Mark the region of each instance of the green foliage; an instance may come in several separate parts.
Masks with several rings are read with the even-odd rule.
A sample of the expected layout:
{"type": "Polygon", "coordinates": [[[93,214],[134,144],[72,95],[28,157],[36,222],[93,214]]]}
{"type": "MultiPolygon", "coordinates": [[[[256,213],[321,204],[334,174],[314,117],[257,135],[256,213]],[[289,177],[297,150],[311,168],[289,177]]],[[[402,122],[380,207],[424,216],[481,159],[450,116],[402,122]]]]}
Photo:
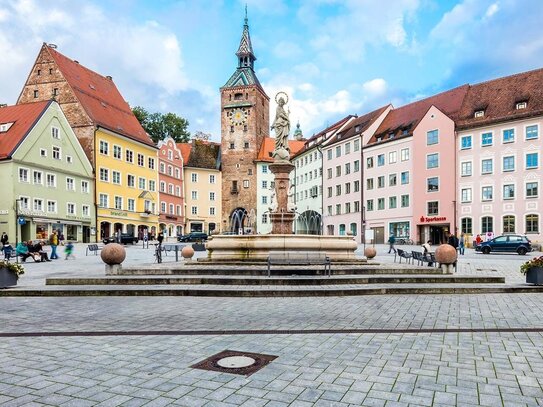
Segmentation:
{"type": "Polygon", "coordinates": [[[10,262],[6,260],[0,260],[0,268],[5,268],[14,273],[18,276],[24,274],[24,268],[21,264],[10,262]]]}
{"type": "Polygon", "coordinates": [[[168,137],[170,137],[177,142],[188,142],[190,139],[190,133],[187,129],[189,124],[187,120],[173,113],[168,113],[164,114],[159,112],[153,113],[148,112],[145,108],[136,105],[132,110],[134,114],[144,129],[150,136],[155,143],[168,137]]]}
{"type": "Polygon", "coordinates": [[[533,267],[543,267],[543,256],[538,256],[540,257],[535,257],[528,261],[522,264],[520,268],[520,272],[525,275],[529,269],[533,267]]]}

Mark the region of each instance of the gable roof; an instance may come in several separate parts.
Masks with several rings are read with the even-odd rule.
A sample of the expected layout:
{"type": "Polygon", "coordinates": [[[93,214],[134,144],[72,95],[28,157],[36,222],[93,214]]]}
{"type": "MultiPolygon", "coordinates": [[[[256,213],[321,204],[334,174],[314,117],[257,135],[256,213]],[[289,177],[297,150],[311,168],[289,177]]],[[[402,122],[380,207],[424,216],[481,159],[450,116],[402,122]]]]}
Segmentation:
{"type": "Polygon", "coordinates": [[[431,106],[435,106],[454,121],[457,117],[469,87],[468,85],[463,85],[458,87],[432,96],[403,106],[396,109],[391,110],[368,142],[369,145],[378,142],[378,140],[384,141],[397,138],[411,136],[414,130],[431,106]]]}
{"type": "Polygon", "coordinates": [[[525,118],[543,114],[543,68],[534,70],[488,81],[470,86],[460,112],[456,127],[460,130],[496,123],[504,121],[525,118]],[[526,102],[526,108],[516,110],[516,104],[520,102],[526,102]],[[475,117],[475,111],[484,111],[483,117],[475,117]]]}
{"type": "Polygon", "coordinates": [[[4,107],[0,108],[0,124],[13,123],[10,127],[7,132],[0,133],[0,160],[9,159],[20,144],[32,129],[52,102],[53,101],[42,101],[40,102],[30,103],[4,107]]]}
{"type": "Polygon", "coordinates": [[[188,163],[190,155],[191,149],[191,144],[189,143],[178,143],[176,144],[181,153],[181,157],[182,155],[184,165],[186,165],[188,163]]]}
{"type": "MultiPolygon", "coordinates": [[[[263,141],[257,157],[256,161],[273,162],[274,160],[272,156],[273,152],[275,148],[275,138],[269,137],[264,137],[263,141]]],[[[288,140],[291,158],[299,151],[304,147],[305,141],[292,140],[288,140]]]]}
{"type": "Polygon", "coordinates": [[[327,142],[327,146],[334,143],[338,141],[342,141],[346,139],[350,138],[358,134],[361,134],[369,128],[377,119],[390,105],[386,105],[366,114],[356,118],[349,123],[342,131],[338,132],[331,137],[327,142]]]}
{"type": "Polygon", "coordinates": [[[189,143],[177,143],[177,147],[180,149],[184,163],[184,167],[220,170],[220,144],[212,142],[197,140],[193,140],[189,143]]]}
{"type": "Polygon", "coordinates": [[[45,43],[45,47],[53,59],[84,109],[96,126],[102,127],[136,141],[155,147],[154,143],[145,131],[118,90],[111,77],[105,77],[89,69],[70,59],[45,43]]]}

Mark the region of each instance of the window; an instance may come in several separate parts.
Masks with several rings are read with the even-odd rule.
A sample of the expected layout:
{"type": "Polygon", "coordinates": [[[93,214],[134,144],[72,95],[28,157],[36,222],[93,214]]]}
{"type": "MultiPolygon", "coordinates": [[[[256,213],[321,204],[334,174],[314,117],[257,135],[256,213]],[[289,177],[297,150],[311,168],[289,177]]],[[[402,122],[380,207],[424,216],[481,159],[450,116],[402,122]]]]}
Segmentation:
{"type": "Polygon", "coordinates": [[[268,214],[264,213],[263,215],[262,213],[262,224],[267,224],[268,222],[268,214]]]}
{"type": "Polygon", "coordinates": [[[491,201],[493,198],[493,187],[491,186],[485,186],[483,187],[482,188],[482,192],[481,199],[484,201],[491,201]]]}
{"type": "Polygon", "coordinates": [[[397,184],[397,174],[389,174],[389,186],[396,186],[397,184]]]}
{"type": "Polygon", "coordinates": [[[372,190],[374,187],[374,180],[373,178],[370,178],[366,179],[366,189],[368,190],[372,190]]]}
{"type": "Polygon", "coordinates": [[[384,166],[385,162],[385,158],[384,154],[381,154],[377,156],[377,166],[384,166]]]}
{"type": "Polygon", "coordinates": [[[109,182],[109,170],[105,168],[100,168],[99,172],[100,174],[100,180],[104,182],[109,182]]]}
{"type": "Polygon", "coordinates": [[[527,102],[523,101],[524,102],[520,102],[516,103],[516,108],[517,110],[524,109],[527,107],[527,102]]]}
{"type": "Polygon", "coordinates": [[[511,215],[507,215],[503,216],[503,233],[515,233],[515,217],[511,215]]]}
{"type": "Polygon", "coordinates": [[[348,202],[346,203],[345,204],[345,213],[347,214],[351,213],[351,204],[352,203],[348,202]]]}
{"type": "Polygon", "coordinates": [[[66,162],[69,164],[73,163],[73,159],[72,156],[67,155],[66,158],[66,162]]]}
{"type": "Polygon", "coordinates": [[[345,194],[350,194],[351,190],[351,184],[349,183],[345,183],[345,194]]]}
{"type": "Polygon", "coordinates": [[[191,214],[194,215],[198,215],[198,207],[196,206],[192,206],[191,209],[191,214]]]}
{"type": "Polygon", "coordinates": [[[434,192],[439,191],[439,181],[438,177],[432,177],[427,179],[427,192],[434,192]]]}
{"type": "Polygon", "coordinates": [[[112,181],[115,185],[116,184],[120,185],[121,181],[121,176],[120,172],[116,171],[112,171],[112,181]]]}
{"type": "Polygon", "coordinates": [[[345,155],[350,154],[350,143],[346,143],[344,147],[345,151],[345,155]]]}
{"type": "Polygon", "coordinates": [[[538,137],[538,125],[530,125],[532,126],[527,126],[525,131],[526,133],[526,140],[535,139],[539,138],[538,137]]]}
{"type": "Polygon", "coordinates": [[[99,194],[99,207],[104,208],[108,208],[108,195],[106,194],[99,194]]]}
{"type": "Polygon", "coordinates": [[[342,189],[341,185],[336,185],[336,196],[340,196],[341,194],[342,189]]]}
{"type": "Polygon", "coordinates": [[[472,189],[470,188],[464,188],[462,189],[461,190],[461,202],[464,203],[472,202],[472,189]]]}
{"type": "Polygon", "coordinates": [[[531,198],[538,197],[538,182],[529,182],[527,183],[526,184],[526,196],[527,198],[531,198]]]}
{"type": "Polygon", "coordinates": [[[35,198],[33,201],[33,210],[36,211],[43,211],[43,200],[41,199],[35,198]]]}
{"type": "Polygon", "coordinates": [[[355,212],[359,212],[360,210],[360,202],[358,201],[354,201],[354,210],[355,212]]]}
{"type": "Polygon", "coordinates": [[[438,143],[438,129],[427,132],[427,145],[433,145],[438,143]]]}
{"type": "Polygon", "coordinates": [[[409,184],[409,172],[407,171],[401,173],[401,183],[402,185],[409,184]]]}
{"type": "Polygon", "coordinates": [[[340,146],[336,146],[336,158],[341,156],[342,155],[341,146],[340,144],[340,146]]]}
{"type": "Polygon", "coordinates": [[[494,232],[493,231],[493,217],[488,216],[481,218],[481,229],[482,233],[494,232]]]}
{"type": "Polygon", "coordinates": [[[427,202],[427,213],[429,216],[438,215],[439,211],[439,202],[437,201],[429,201],[431,202],[427,202]]]}
{"type": "Polygon", "coordinates": [[[515,170],[515,157],[513,156],[506,156],[508,157],[503,157],[503,170],[504,172],[513,171],[515,170]]]}
{"type": "Polygon", "coordinates": [[[525,218],[525,227],[526,233],[539,233],[539,215],[535,214],[527,214],[525,218]]]}
{"type": "Polygon", "coordinates": [[[262,173],[267,174],[268,172],[268,165],[262,165],[262,173]]]}
{"type": "Polygon", "coordinates": [[[191,199],[196,200],[198,199],[198,191],[191,191],[191,199]]]}
{"type": "Polygon", "coordinates": [[[120,146],[116,145],[114,145],[113,148],[113,157],[116,159],[121,159],[122,157],[122,148],[120,146]]]}
{"type": "Polygon", "coordinates": [[[341,175],[341,166],[337,165],[339,166],[336,166],[336,177],[340,177],[341,175]]]}
{"type": "Polygon", "coordinates": [[[128,211],[135,211],[135,200],[131,198],[130,197],[127,201],[127,207],[128,211]]]}
{"type": "Polygon", "coordinates": [[[66,180],[66,189],[69,191],[75,191],[75,183],[73,178],[67,177],[66,180]]]}
{"type": "Polygon", "coordinates": [[[118,196],[115,196],[114,199],[114,208],[120,210],[122,210],[122,197],[118,196]]]}
{"type": "Polygon", "coordinates": [[[360,169],[360,164],[359,160],[355,160],[354,163],[354,172],[358,172],[360,169]]]}
{"type": "Polygon", "coordinates": [[[135,187],[135,176],[133,175],[127,175],[127,186],[132,188],[135,187]]]}
{"type": "Polygon", "coordinates": [[[526,154],[526,169],[533,169],[538,167],[538,153],[530,153],[526,154]]]}
{"type": "Polygon", "coordinates": [[[493,133],[489,132],[485,133],[484,132],[481,136],[481,146],[485,147],[486,146],[491,146],[493,143],[493,133]]]}
{"type": "Polygon", "coordinates": [[[133,151],[127,149],[126,152],[125,157],[126,155],[126,161],[129,163],[133,163],[133,151]]]}
{"type": "Polygon", "coordinates": [[[162,161],[161,163],[160,161],[159,168],[160,173],[165,173],[165,165],[162,161]]]}
{"type": "Polygon", "coordinates": [[[471,176],[472,174],[472,162],[470,161],[466,162],[462,162],[461,165],[461,176],[471,176]]]}
{"type": "Polygon", "coordinates": [[[174,175],[173,174],[173,167],[170,165],[168,165],[167,168],[167,174],[170,176],[174,175]]]}
{"type": "Polygon", "coordinates": [[[354,140],[354,152],[359,151],[360,147],[360,140],[356,139],[358,140],[354,140]]]}
{"type": "Polygon", "coordinates": [[[484,174],[492,174],[493,170],[493,160],[491,159],[483,159],[481,162],[481,173],[484,174]]]}
{"type": "Polygon", "coordinates": [[[427,169],[436,168],[439,166],[439,155],[438,153],[435,153],[427,155],[427,169]]]}
{"type": "Polygon", "coordinates": [[[355,181],[354,182],[354,192],[359,192],[360,190],[360,182],[361,181],[357,180],[355,181]]]}
{"type": "Polygon", "coordinates": [[[473,231],[472,224],[472,218],[462,218],[461,221],[461,233],[466,234],[472,234],[472,229],[473,231]]]}
{"type": "Polygon", "coordinates": [[[397,197],[395,196],[391,196],[393,197],[389,197],[389,209],[393,209],[397,207],[397,197]]]}
{"type": "Polygon", "coordinates": [[[345,166],[345,175],[346,175],[350,174],[351,170],[350,163],[346,163],[345,166]]]}
{"type": "Polygon", "coordinates": [[[327,149],[327,158],[328,160],[332,160],[333,156],[333,152],[330,148],[328,151],[327,149]]]}
{"type": "Polygon", "coordinates": [[[174,204],[170,203],[169,206],[169,214],[172,214],[172,216],[175,212],[175,208],[174,204]]]}
{"type": "Polygon", "coordinates": [[[175,186],[175,195],[179,197],[181,196],[181,187],[179,186],[175,186]]]}
{"type": "Polygon", "coordinates": [[[373,157],[369,157],[366,159],[367,163],[367,168],[373,168],[374,164],[373,159],[373,157]]]}
{"type": "Polygon", "coordinates": [[[149,157],[148,160],[148,168],[154,170],[155,166],[155,159],[153,157],[149,157]]]}
{"type": "Polygon", "coordinates": [[[215,184],[216,182],[216,176],[214,174],[210,174],[209,177],[209,183],[211,184],[215,184]]]}
{"type": "Polygon", "coordinates": [[[409,201],[409,195],[401,195],[401,207],[409,207],[410,202],[409,201]]]}
{"type": "Polygon", "coordinates": [[[38,98],[39,94],[38,90],[34,90],[33,93],[34,98],[38,98]]]}
{"type": "Polygon", "coordinates": [[[378,198],[377,203],[377,209],[380,210],[384,210],[385,208],[385,199],[383,198],[378,198]]]}
{"type": "Polygon", "coordinates": [[[333,214],[332,211],[332,207],[333,206],[329,205],[327,207],[327,213],[328,215],[332,215],[333,214]]]}
{"type": "Polygon", "coordinates": [[[331,179],[333,175],[333,171],[332,168],[328,168],[327,171],[327,179],[331,179]]]}
{"type": "Polygon", "coordinates": [[[191,173],[191,182],[195,183],[198,182],[198,174],[196,173],[191,173]]]}
{"type": "Polygon", "coordinates": [[[137,154],[138,166],[139,166],[143,167],[144,165],[144,155],[139,153],[137,154]]]}
{"type": "Polygon", "coordinates": [[[40,157],[47,157],[47,150],[42,148],[40,150],[40,157]]]}
{"type": "Polygon", "coordinates": [[[461,148],[462,150],[467,149],[471,149],[472,147],[472,137],[470,134],[469,136],[465,136],[461,137],[461,148]]]}
{"type": "Polygon", "coordinates": [[[56,175],[54,174],[47,174],[46,177],[47,187],[51,187],[52,188],[56,187],[56,175]]]}
{"type": "Polygon", "coordinates": [[[104,155],[108,155],[109,153],[109,146],[108,142],[101,140],[99,142],[99,150],[100,154],[104,155]]]}
{"type": "Polygon", "coordinates": [[[29,170],[24,168],[19,168],[19,182],[29,182],[29,170]]]}
{"type": "Polygon", "coordinates": [[[245,188],[249,188],[249,180],[243,180],[243,187],[245,188]]]}
{"type": "Polygon", "coordinates": [[[378,188],[384,188],[385,186],[385,180],[384,176],[380,176],[376,179],[378,179],[378,188]]]}
{"type": "Polygon", "coordinates": [[[335,209],[336,209],[335,213],[336,215],[340,215],[341,213],[341,204],[336,204],[335,209]]]}
{"type": "Polygon", "coordinates": [[[405,148],[400,151],[401,159],[401,161],[405,161],[409,160],[410,153],[409,148],[405,148]]]}
{"type": "Polygon", "coordinates": [[[173,190],[174,192],[173,186],[174,188],[173,184],[169,183],[168,186],[168,193],[171,195],[173,195],[173,190]]]}
{"type": "Polygon", "coordinates": [[[176,167],[174,173],[175,171],[175,178],[179,179],[180,177],[180,169],[176,167]]]}
{"type": "Polygon", "coordinates": [[[43,183],[42,172],[38,171],[33,171],[33,183],[35,184],[42,185],[43,183]]]}
{"type": "Polygon", "coordinates": [[[367,199],[366,206],[367,211],[373,211],[374,207],[374,200],[372,199],[368,200],[367,199]]]}
{"type": "Polygon", "coordinates": [[[262,196],[261,199],[261,203],[263,204],[267,204],[268,202],[267,196],[262,196]]]}
{"type": "Polygon", "coordinates": [[[61,160],[61,148],[57,146],[53,146],[52,149],[52,155],[53,159],[61,160]]]}
{"type": "Polygon", "coordinates": [[[397,161],[397,152],[395,151],[391,151],[393,152],[389,152],[389,164],[396,163],[397,161]]]}
{"type": "Polygon", "coordinates": [[[514,141],[514,129],[507,129],[503,130],[503,143],[515,142],[514,141]]]}
{"type": "Polygon", "coordinates": [[[504,200],[513,199],[515,198],[515,185],[513,184],[507,184],[503,186],[503,198],[504,200]]]}
{"type": "Polygon", "coordinates": [[[215,216],[216,212],[215,211],[215,207],[210,207],[209,210],[209,215],[211,216],[215,216]]]}
{"type": "Polygon", "coordinates": [[[138,180],[138,185],[139,189],[140,189],[144,190],[146,185],[146,179],[141,177],[139,177],[138,180]]]}
{"type": "Polygon", "coordinates": [[[51,131],[52,138],[56,139],[60,139],[60,133],[59,128],[53,127],[52,126],[51,131]]]}
{"type": "Polygon", "coordinates": [[[57,211],[57,202],[55,201],[48,200],[47,203],[47,212],[54,213],[58,212],[57,211]]]}
{"type": "Polygon", "coordinates": [[[148,184],[149,188],[148,186],[149,191],[155,192],[156,188],[156,181],[152,180],[149,180],[148,184]]]}
{"type": "Polygon", "coordinates": [[[163,202],[163,200],[160,204],[160,209],[161,213],[166,213],[167,206],[166,202],[163,202]]]}

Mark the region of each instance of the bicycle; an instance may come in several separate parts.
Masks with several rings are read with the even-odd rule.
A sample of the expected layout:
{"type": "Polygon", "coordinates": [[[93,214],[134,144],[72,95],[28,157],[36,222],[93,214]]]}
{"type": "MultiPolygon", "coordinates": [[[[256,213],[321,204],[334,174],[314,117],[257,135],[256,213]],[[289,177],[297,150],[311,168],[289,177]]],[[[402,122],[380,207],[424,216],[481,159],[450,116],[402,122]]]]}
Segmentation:
{"type": "Polygon", "coordinates": [[[162,245],[159,243],[155,243],[155,257],[158,264],[162,263],[162,245]]]}

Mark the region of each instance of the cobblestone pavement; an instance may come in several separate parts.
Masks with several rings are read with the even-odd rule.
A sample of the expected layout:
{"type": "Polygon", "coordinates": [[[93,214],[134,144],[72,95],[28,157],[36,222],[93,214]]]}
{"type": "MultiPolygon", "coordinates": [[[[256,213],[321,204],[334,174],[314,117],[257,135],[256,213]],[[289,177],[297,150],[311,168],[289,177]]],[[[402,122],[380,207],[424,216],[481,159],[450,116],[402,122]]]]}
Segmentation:
{"type": "MultiPolygon", "coordinates": [[[[310,298],[262,298],[130,297],[0,298],[0,406],[60,405],[65,406],[204,406],[452,406],[542,406],[543,399],[543,294],[489,294],[485,295],[435,295],[310,298]],[[249,377],[194,369],[189,366],[225,349],[276,355],[278,359],[249,377]],[[449,329],[472,328],[475,332],[415,332],[419,329],[449,329]],[[340,330],[353,329],[390,329],[388,333],[347,333],[340,330]],[[481,328],[507,328],[512,332],[487,332],[481,328]],[[293,334],[272,331],[296,329],[308,332],[293,334]],[[337,330],[329,334],[310,332],[317,329],[337,330]],[[47,336],[50,332],[67,332],[71,335],[47,336]],[[236,334],[220,334],[226,331],[253,331],[236,334]],[[110,335],[114,332],[125,331],[123,335],[110,335]]],[[[21,284],[41,285],[45,276],[80,275],[103,275],[103,267],[95,256],[84,257],[79,246],[77,260],[28,265],[21,284]]],[[[528,256],[504,255],[485,256],[469,253],[458,262],[461,273],[496,273],[519,283],[518,267],[528,256]]],[[[134,247],[128,249],[128,263],[152,262],[151,252],[134,247]]],[[[379,262],[393,262],[384,247],[379,247],[379,262]]]]}

